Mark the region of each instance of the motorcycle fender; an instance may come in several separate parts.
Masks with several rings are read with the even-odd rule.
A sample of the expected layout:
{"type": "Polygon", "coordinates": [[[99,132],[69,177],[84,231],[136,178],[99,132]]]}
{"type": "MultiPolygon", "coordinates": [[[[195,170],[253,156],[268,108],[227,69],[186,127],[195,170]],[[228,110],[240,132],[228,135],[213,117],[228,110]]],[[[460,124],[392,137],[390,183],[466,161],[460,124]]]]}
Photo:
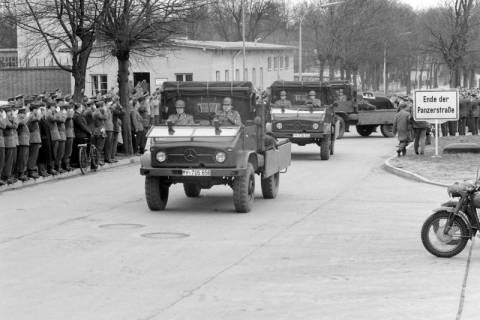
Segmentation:
{"type": "MultiPolygon", "coordinates": [[[[467,216],[464,212],[460,211],[459,212],[455,214],[460,217],[466,225],[468,229],[469,233],[469,236],[473,235],[471,225],[467,216]]],[[[433,212],[434,213],[445,211],[450,213],[454,213],[455,212],[455,208],[451,207],[439,207],[441,208],[434,209],[433,212]]]]}

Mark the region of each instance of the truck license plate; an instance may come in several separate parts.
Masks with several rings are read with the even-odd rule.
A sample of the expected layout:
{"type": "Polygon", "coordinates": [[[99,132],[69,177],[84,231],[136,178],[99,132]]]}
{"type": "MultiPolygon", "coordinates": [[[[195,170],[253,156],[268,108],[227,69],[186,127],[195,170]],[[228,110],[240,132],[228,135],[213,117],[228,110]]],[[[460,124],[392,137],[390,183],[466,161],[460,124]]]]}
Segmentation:
{"type": "Polygon", "coordinates": [[[295,138],[309,138],[310,136],[310,134],[308,133],[293,133],[292,137],[295,138]]]}
{"type": "Polygon", "coordinates": [[[183,169],[182,171],[182,175],[185,176],[211,176],[211,170],[209,169],[183,169]]]}

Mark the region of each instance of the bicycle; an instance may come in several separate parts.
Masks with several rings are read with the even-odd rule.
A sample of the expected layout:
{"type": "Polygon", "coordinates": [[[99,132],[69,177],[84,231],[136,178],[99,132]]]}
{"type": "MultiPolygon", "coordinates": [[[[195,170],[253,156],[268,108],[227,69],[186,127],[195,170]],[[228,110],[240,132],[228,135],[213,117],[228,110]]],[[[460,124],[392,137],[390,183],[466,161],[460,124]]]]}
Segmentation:
{"type": "Polygon", "coordinates": [[[83,144],[78,144],[79,153],[78,154],[78,161],[80,170],[83,175],[87,172],[90,163],[90,168],[92,171],[96,171],[99,165],[99,158],[98,151],[94,144],[91,144],[90,147],[89,151],[87,154],[88,147],[87,143],[81,143],[83,144]]]}

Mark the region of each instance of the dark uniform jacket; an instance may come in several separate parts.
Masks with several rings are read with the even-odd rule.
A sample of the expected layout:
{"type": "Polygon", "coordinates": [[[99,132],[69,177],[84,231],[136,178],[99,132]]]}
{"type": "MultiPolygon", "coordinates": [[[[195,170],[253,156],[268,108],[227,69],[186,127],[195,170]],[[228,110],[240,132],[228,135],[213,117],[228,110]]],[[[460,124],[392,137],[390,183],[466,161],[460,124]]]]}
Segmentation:
{"type": "Polygon", "coordinates": [[[29,116],[27,122],[30,134],[30,144],[40,144],[42,143],[41,138],[39,124],[40,117],[34,113],[32,112],[29,116]]]}
{"type": "Polygon", "coordinates": [[[118,103],[114,103],[111,108],[112,114],[113,128],[114,132],[120,132],[121,129],[118,120],[121,120],[125,113],[122,107],[118,103]]]}
{"type": "Polygon", "coordinates": [[[472,103],[472,107],[471,116],[474,117],[480,117],[480,100],[473,100],[472,103]]]}
{"type": "Polygon", "coordinates": [[[30,144],[30,133],[27,122],[28,120],[26,114],[19,114],[18,117],[18,125],[17,129],[18,141],[18,145],[23,146],[29,146],[30,144]]]}
{"type": "Polygon", "coordinates": [[[464,118],[470,115],[472,108],[472,104],[469,100],[463,99],[461,99],[459,105],[459,114],[460,118],[464,118]]]}
{"type": "Polygon", "coordinates": [[[395,115],[393,125],[393,133],[394,135],[398,134],[398,140],[401,141],[407,141],[411,139],[410,130],[410,120],[411,116],[410,112],[407,111],[403,109],[396,113],[395,115]]]}
{"type": "Polygon", "coordinates": [[[39,124],[41,140],[41,147],[39,151],[38,162],[48,164],[53,160],[53,152],[51,142],[51,134],[50,125],[46,118],[41,117],[38,123],[39,124]]]}
{"type": "Polygon", "coordinates": [[[54,111],[51,109],[46,111],[46,114],[45,119],[47,120],[49,127],[50,131],[51,141],[59,141],[60,139],[60,135],[57,124],[58,112],[54,111]]]}
{"type": "Polygon", "coordinates": [[[56,120],[60,138],[59,140],[62,141],[66,141],[66,127],[65,129],[66,114],[60,112],[56,114],[55,120],[56,120]]]}
{"type": "Polygon", "coordinates": [[[87,121],[84,115],[79,113],[80,112],[75,112],[72,119],[73,119],[74,133],[76,138],[81,139],[85,139],[90,138],[91,134],[91,131],[87,124],[87,121]]]}
{"type": "Polygon", "coordinates": [[[139,131],[143,131],[144,129],[143,123],[143,119],[138,111],[139,110],[133,109],[130,114],[131,118],[132,127],[133,131],[137,132],[139,131]]]}
{"type": "Polygon", "coordinates": [[[149,127],[150,125],[150,116],[148,113],[147,106],[144,104],[142,104],[138,109],[138,111],[140,115],[142,118],[142,122],[144,129],[149,127]]]}
{"type": "Polygon", "coordinates": [[[74,128],[73,119],[74,111],[72,110],[68,110],[67,112],[65,124],[66,136],[66,138],[75,138],[74,128]]]}
{"type": "Polygon", "coordinates": [[[3,131],[5,148],[14,148],[17,146],[18,142],[18,138],[16,130],[18,126],[18,124],[17,119],[13,116],[7,116],[6,123],[6,127],[3,131]]]}
{"type": "Polygon", "coordinates": [[[101,109],[97,109],[93,114],[94,125],[93,134],[95,136],[104,136],[105,134],[105,121],[107,117],[106,117],[104,109],[103,108],[101,109]]]}
{"type": "Polygon", "coordinates": [[[89,128],[91,132],[93,132],[94,126],[93,111],[91,110],[85,110],[83,114],[86,121],[87,125],[89,128]]]}
{"type": "Polygon", "coordinates": [[[241,125],[241,118],[240,114],[236,111],[231,109],[228,113],[222,110],[217,112],[215,118],[219,121],[221,125],[231,126],[232,125],[241,125]]]}

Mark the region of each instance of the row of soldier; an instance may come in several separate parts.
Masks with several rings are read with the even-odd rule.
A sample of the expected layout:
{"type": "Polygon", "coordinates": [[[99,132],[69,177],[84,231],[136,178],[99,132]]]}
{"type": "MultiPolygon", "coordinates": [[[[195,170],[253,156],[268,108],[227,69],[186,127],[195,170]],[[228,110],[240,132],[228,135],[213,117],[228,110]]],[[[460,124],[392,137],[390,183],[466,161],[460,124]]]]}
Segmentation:
{"type": "Polygon", "coordinates": [[[466,135],[469,131],[473,135],[478,135],[480,128],[480,93],[478,89],[460,89],[459,114],[459,121],[450,121],[446,122],[441,125],[441,134],[445,136],[449,135],[454,137],[457,133],[460,135],[466,135]]]}
{"type": "Polygon", "coordinates": [[[11,184],[19,180],[25,181],[31,178],[35,179],[41,176],[57,175],[72,170],[72,166],[77,164],[77,145],[81,143],[95,143],[100,155],[100,165],[104,162],[112,163],[117,161],[115,157],[121,130],[121,118],[124,112],[116,96],[99,99],[87,99],[82,103],[74,103],[70,97],[58,97],[53,94],[49,96],[40,95],[24,99],[22,95],[9,99],[8,105],[0,106],[0,185],[11,184]]]}

